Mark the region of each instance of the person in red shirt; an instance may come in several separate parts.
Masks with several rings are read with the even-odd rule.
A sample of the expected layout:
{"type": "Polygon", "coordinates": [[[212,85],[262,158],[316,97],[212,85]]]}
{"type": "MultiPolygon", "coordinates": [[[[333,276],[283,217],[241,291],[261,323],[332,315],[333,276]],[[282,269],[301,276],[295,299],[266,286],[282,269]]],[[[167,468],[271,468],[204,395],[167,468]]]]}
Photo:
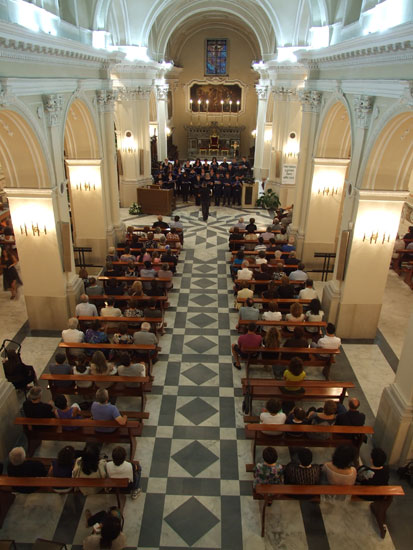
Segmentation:
{"type": "Polygon", "coordinates": [[[256,333],[256,324],[251,322],[248,326],[248,330],[246,334],[240,335],[238,339],[238,343],[232,345],[232,351],[234,359],[234,363],[233,364],[236,369],[241,370],[240,359],[246,359],[248,355],[245,351],[248,348],[253,348],[261,346],[262,342],[262,336],[257,334],[256,333]]]}

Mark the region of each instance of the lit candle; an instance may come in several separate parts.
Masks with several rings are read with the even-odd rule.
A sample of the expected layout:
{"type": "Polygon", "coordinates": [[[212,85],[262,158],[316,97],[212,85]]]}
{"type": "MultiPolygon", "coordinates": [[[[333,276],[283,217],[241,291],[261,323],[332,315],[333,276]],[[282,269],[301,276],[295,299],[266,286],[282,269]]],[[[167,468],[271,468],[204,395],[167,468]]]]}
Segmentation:
{"type": "Polygon", "coordinates": [[[198,111],[199,113],[201,108],[201,104],[202,102],[200,98],[198,101],[198,111]]]}
{"type": "Polygon", "coordinates": [[[222,119],[222,125],[223,123],[224,117],[223,112],[224,104],[224,100],[222,100],[220,101],[221,105],[221,109],[222,119]]]}

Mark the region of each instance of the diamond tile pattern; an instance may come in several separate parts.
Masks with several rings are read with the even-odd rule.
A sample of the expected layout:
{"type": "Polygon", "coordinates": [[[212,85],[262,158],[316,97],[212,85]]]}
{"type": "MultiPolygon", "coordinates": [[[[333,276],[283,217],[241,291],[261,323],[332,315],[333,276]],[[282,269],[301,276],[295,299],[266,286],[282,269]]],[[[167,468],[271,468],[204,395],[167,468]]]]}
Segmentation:
{"type": "Polygon", "coordinates": [[[201,328],[203,328],[209,325],[210,325],[216,321],[214,318],[208,315],[201,313],[187,320],[201,328]]]}
{"type": "Polygon", "coordinates": [[[191,296],[190,300],[200,306],[206,306],[216,302],[216,296],[212,297],[208,295],[204,294],[194,297],[191,296]]]}
{"type": "Polygon", "coordinates": [[[208,279],[198,279],[200,280],[196,280],[192,281],[194,286],[197,286],[204,289],[208,288],[212,286],[216,285],[216,281],[208,279]]]}
{"type": "Polygon", "coordinates": [[[171,457],[183,468],[194,477],[203,471],[219,459],[218,457],[198,441],[194,441],[171,457]]]}
{"type": "Polygon", "coordinates": [[[194,383],[198,385],[203,384],[218,375],[212,370],[203,364],[199,364],[194,366],[182,373],[184,376],[194,383]]]}
{"type": "Polygon", "coordinates": [[[195,351],[196,352],[200,353],[204,353],[209,350],[217,344],[215,343],[203,336],[200,336],[188,342],[185,342],[185,345],[189,347],[195,351]]]}
{"type": "Polygon", "coordinates": [[[201,503],[194,497],[192,497],[166,517],[164,519],[190,547],[202,537],[219,522],[219,519],[213,514],[201,503]]]}
{"type": "Polygon", "coordinates": [[[216,266],[204,264],[203,265],[195,266],[193,270],[198,271],[206,274],[212,271],[216,270],[216,266]]]}
{"type": "Polygon", "coordinates": [[[198,397],[179,408],[178,411],[181,414],[191,422],[196,425],[198,425],[205,421],[215,414],[218,411],[208,403],[200,398],[198,397]]]}

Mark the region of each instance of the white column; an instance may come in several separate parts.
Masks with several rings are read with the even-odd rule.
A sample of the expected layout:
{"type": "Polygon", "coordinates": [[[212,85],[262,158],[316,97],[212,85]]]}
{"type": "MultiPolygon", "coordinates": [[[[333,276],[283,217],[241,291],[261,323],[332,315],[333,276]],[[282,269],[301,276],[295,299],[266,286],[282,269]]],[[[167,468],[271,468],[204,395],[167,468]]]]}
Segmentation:
{"type": "Polygon", "coordinates": [[[120,219],[118,180],[117,161],[114,128],[114,107],[117,96],[117,92],[110,90],[99,90],[97,93],[97,102],[99,113],[99,118],[102,141],[102,150],[103,154],[102,171],[103,181],[106,192],[106,196],[108,205],[107,209],[111,220],[110,227],[107,227],[107,232],[108,244],[113,244],[122,239],[124,227],[120,219]]]}
{"type": "Polygon", "coordinates": [[[103,264],[106,256],[108,247],[107,236],[108,221],[107,216],[107,206],[105,197],[106,193],[102,185],[102,159],[66,159],[66,163],[69,169],[70,191],[72,210],[73,233],[76,246],[91,247],[92,251],[89,256],[94,263],[103,264]]]}
{"type": "Polygon", "coordinates": [[[267,85],[259,84],[255,86],[258,98],[256,130],[255,147],[254,164],[254,175],[255,179],[261,179],[261,173],[263,168],[264,148],[264,140],[266,115],[268,100],[268,94],[269,86],[267,85]]]}
{"type": "Polygon", "coordinates": [[[314,259],[314,252],[335,252],[337,244],[343,194],[343,190],[346,171],[350,161],[350,159],[315,158],[313,164],[313,174],[310,201],[308,207],[307,223],[306,225],[302,256],[303,261],[307,267],[311,264],[317,264],[317,259],[314,259]]]}
{"type": "Polygon", "coordinates": [[[411,359],[413,355],[413,315],[409,321],[404,344],[397,370],[394,383],[384,389],[377,414],[374,429],[374,443],[386,451],[390,465],[403,465],[408,461],[413,459],[413,372],[411,366],[411,359]]]}
{"type": "Polygon", "coordinates": [[[151,87],[145,85],[135,88],[121,88],[116,106],[117,113],[119,146],[121,153],[123,172],[120,178],[120,201],[122,207],[129,207],[131,203],[137,201],[137,188],[152,182],[151,173],[150,143],[149,134],[149,100],[151,87]]]}
{"type": "MultiPolygon", "coordinates": [[[[64,144],[62,140],[64,134],[62,126],[64,122],[63,119],[63,96],[59,94],[43,95],[43,104],[46,121],[48,127],[49,133],[50,146],[52,154],[57,188],[56,199],[57,217],[59,221],[70,225],[71,221],[70,219],[67,194],[66,189],[66,177],[64,169],[64,144]]],[[[71,232],[69,231],[67,236],[70,259],[70,269],[65,271],[66,287],[70,310],[73,312],[78,301],[78,297],[83,290],[83,283],[76,273],[71,232]]],[[[60,249],[63,247],[61,235],[59,231],[57,236],[60,242],[60,249]]],[[[22,182],[25,187],[30,187],[27,185],[22,182]]]]}
{"type": "Polygon", "coordinates": [[[168,109],[168,105],[167,105],[169,85],[164,83],[155,85],[156,93],[158,125],[158,132],[157,149],[158,161],[163,161],[167,156],[167,131],[168,109]]]}
{"type": "Polygon", "coordinates": [[[300,90],[299,95],[302,108],[302,118],[300,142],[300,150],[297,168],[296,183],[296,192],[293,215],[292,226],[292,233],[296,235],[297,243],[297,249],[299,256],[302,251],[309,201],[311,193],[312,173],[312,158],[321,103],[322,94],[318,91],[306,90],[300,90]]]}
{"type": "Polygon", "coordinates": [[[5,188],[8,199],[18,252],[27,311],[31,329],[57,330],[67,327],[67,320],[70,316],[70,305],[67,294],[67,281],[64,269],[67,265],[65,261],[65,253],[70,257],[71,249],[62,247],[61,228],[61,221],[59,217],[58,196],[57,188],[49,189],[5,188]]]}

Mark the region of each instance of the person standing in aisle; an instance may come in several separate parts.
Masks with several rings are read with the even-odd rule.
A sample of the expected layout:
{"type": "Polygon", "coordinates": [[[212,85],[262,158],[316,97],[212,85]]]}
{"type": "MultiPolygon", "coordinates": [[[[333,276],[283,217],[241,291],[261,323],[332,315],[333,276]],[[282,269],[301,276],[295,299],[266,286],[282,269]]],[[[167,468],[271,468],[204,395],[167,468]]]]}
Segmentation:
{"type": "Polygon", "coordinates": [[[209,212],[210,200],[211,194],[211,190],[205,181],[204,181],[201,186],[200,191],[200,200],[202,212],[203,220],[206,222],[208,218],[209,212]]]}

